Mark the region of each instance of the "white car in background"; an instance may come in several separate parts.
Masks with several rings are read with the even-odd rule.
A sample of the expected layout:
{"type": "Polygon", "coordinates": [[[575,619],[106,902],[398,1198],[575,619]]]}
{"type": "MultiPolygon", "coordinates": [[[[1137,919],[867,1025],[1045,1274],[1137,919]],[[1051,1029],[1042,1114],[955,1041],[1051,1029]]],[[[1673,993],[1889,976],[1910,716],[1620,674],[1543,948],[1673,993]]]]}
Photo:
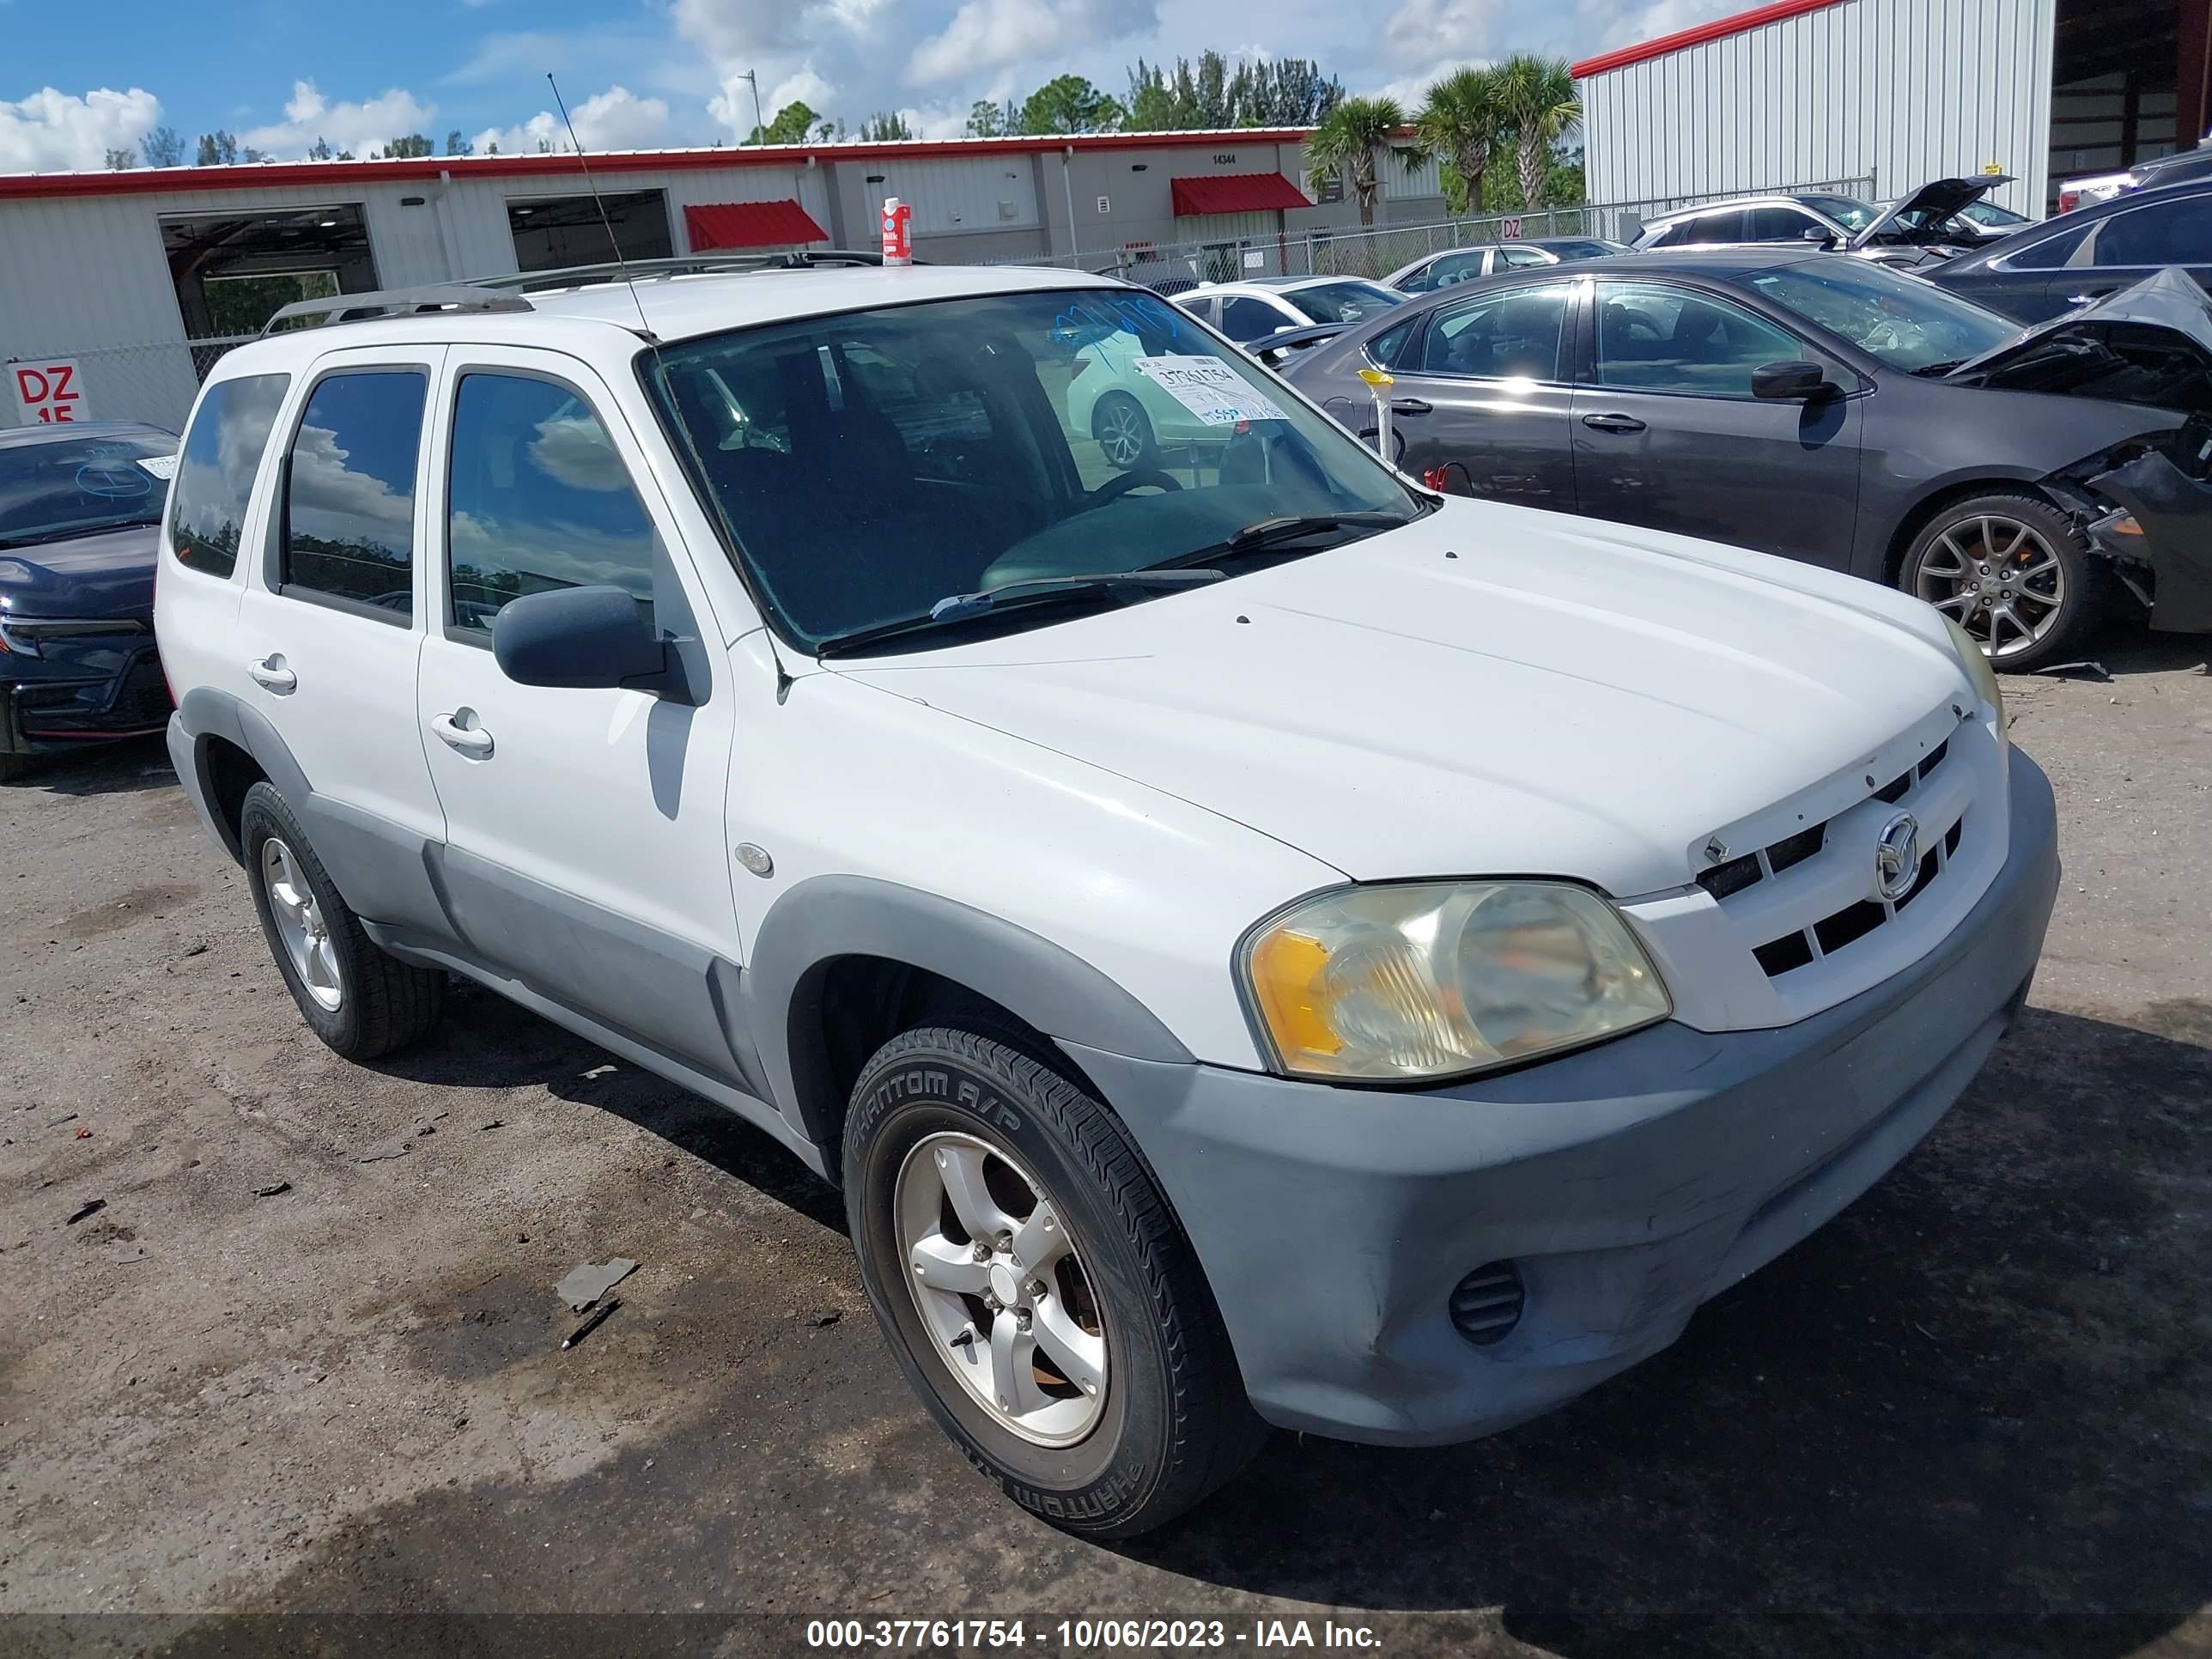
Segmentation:
{"type": "Polygon", "coordinates": [[[1066,421],[1071,432],[1087,434],[1099,444],[1108,463],[1121,472],[1158,466],[1161,450],[1201,443],[1220,445],[1231,435],[1219,426],[1210,426],[1134,367],[1145,352],[1133,334],[1124,331],[1080,347],[1073,355],[1066,394],[1066,421]]]}
{"type": "Polygon", "coordinates": [[[1380,283],[1359,277],[1323,276],[1258,278],[1237,283],[1206,284],[1174,297],[1174,302],[1240,344],[1248,345],[1281,331],[1322,325],[1347,325],[1363,321],[1404,301],[1407,296],[1380,283]]]}

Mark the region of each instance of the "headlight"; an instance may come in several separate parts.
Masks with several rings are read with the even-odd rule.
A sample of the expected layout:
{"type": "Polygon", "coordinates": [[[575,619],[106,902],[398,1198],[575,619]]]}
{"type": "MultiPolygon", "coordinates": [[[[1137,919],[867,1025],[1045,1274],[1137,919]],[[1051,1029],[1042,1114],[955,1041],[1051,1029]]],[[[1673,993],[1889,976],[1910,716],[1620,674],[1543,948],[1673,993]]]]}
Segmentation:
{"type": "Polygon", "coordinates": [[[1996,730],[2001,741],[2004,738],[2006,724],[2003,701],[1999,681],[1990,659],[1978,643],[1960,623],[1940,612],[1959,659],[1981,701],[1995,713],[1996,730]]]}
{"type": "Polygon", "coordinates": [[[1651,964],[1620,915],[1591,891],[1561,882],[1425,883],[1348,888],[1318,896],[1255,928],[1239,951],[1239,968],[1279,1068],[1290,1074],[1395,1081],[1431,1079],[1474,1073],[1584,1045],[1668,1018],[1672,1005],[1651,964]]]}

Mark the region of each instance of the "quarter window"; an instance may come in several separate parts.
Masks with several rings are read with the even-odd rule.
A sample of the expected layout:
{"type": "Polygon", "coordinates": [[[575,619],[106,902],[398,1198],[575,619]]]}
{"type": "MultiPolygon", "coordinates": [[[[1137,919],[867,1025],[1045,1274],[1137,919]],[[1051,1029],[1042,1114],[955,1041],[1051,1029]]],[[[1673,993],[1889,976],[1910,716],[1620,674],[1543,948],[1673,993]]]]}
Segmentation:
{"type": "Polygon", "coordinates": [[[1609,283],[1600,285],[1596,377],[1601,385],[1626,389],[1748,399],[1753,369],[1769,362],[1802,360],[1807,352],[1795,337],[1732,304],[1686,290],[1653,285],[1609,283]]]}
{"type": "Polygon", "coordinates": [[[218,381],[206,392],[183,446],[173,489],[170,546],[181,564],[224,578],[234,571],[252,488],[290,377],[271,374],[218,381]]]}
{"type": "Polygon", "coordinates": [[[428,378],[421,370],[343,371],[325,377],[311,392],[289,456],[279,578],[283,591],[325,594],[411,617],[414,495],[428,378]]]}
{"type": "Polygon", "coordinates": [[[1522,288],[1489,295],[1445,308],[1435,315],[1420,350],[1422,372],[1489,379],[1521,378],[1547,381],[1559,380],[1559,357],[1569,288],[1556,283],[1540,288],[1522,288]]]}
{"type": "Polygon", "coordinates": [[[463,375],[456,392],[448,501],[448,619],[453,627],[488,637],[492,620],[507,603],[523,595],[584,585],[618,586],[645,605],[653,600],[657,544],[653,526],[604,424],[578,393],[562,384],[532,377],[477,371],[463,375]]]}

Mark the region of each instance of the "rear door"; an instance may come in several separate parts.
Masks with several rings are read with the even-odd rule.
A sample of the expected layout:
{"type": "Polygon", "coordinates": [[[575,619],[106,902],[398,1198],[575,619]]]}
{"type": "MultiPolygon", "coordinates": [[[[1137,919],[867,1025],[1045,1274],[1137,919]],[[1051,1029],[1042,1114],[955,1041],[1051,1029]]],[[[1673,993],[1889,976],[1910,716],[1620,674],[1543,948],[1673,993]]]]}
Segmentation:
{"type": "Polygon", "coordinates": [[[2183,193],[2146,191],[2135,203],[2094,222],[2085,235],[2067,246],[2064,263],[2051,272],[2042,314],[2054,317],[2133,285],[2160,268],[2176,265],[2185,268],[2203,285],[2212,287],[2212,191],[2183,193]]]}
{"type": "MultiPolygon", "coordinates": [[[[1594,283],[1595,327],[1588,381],[1574,393],[1572,424],[1579,507],[1592,516],[1685,533],[1844,568],[1852,545],[1858,506],[1860,399],[1847,396],[1810,404],[1759,400],[1751,395],[1752,372],[1763,363],[1820,358],[1805,342],[1747,308],[1707,291],[1662,283],[1601,279],[1594,283]]],[[[1849,373],[1836,365],[1831,374],[1850,385],[1849,373]]]]}
{"type": "Polygon", "coordinates": [[[1451,491],[1565,512],[1575,510],[1576,481],[1567,368],[1570,321],[1577,306],[1574,283],[1553,280],[1485,292],[1435,309],[1395,369],[1391,408],[1401,467],[1414,476],[1441,470],[1451,491]]]}
{"type": "Polygon", "coordinates": [[[290,802],[346,902],[363,918],[434,936],[443,933],[443,910],[428,876],[425,853],[442,839],[444,824],[414,715],[415,685],[427,596],[417,553],[423,543],[424,419],[430,386],[446,352],[443,346],[393,346],[334,351],[319,359],[279,419],[283,458],[265,538],[240,603],[236,636],[244,700],[274,728],[307,781],[308,798],[290,802]]]}
{"type": "Polygon", "coordinates": [[[723,1022],[739,955],[725,821],[733,696],[704,593],[616,400],[586,366],[554,352],[457,346],[434,407],[436,467],[429,507],[429,613],[412,724],[447,820],[442,876],[460,939],[477,962],[739,1086],[747,1086],[723,1022]],[[491,623],[501,607],[521,595],[586,584],[623,587],[682,648],[699,702],[690,707],[635,690],[526,687],[505,677],[491,651],[491,623]]]}

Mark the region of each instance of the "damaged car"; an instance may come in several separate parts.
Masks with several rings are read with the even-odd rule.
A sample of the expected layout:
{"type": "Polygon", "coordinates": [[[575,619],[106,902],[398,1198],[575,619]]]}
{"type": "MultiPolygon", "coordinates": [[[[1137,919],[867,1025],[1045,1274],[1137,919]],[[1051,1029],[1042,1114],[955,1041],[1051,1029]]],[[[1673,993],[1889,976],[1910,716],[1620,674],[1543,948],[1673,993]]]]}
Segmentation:
{"type": "Polygon", "coordinates": [[[2004,234],[1984,231],[1966,212],[1993,191],[2015,181],[2008,174],[1934,179],[1899,200],[1878,208],[1849,196],[1817,192],[1752,197],[1702,204],[1647,220],[1636,244],[1638,252],[1797,243],[1825,251],[1846,252],[1878,263],[1910,269],[1939,264],[2004,234]]]}
{"type": "Polygon", "coordinates": [[[1447,490],[1718,540],[1823,565],[1914,592],[1963,625],[2001,669],[2026,671],[2063,659],[2110,608],[2135,609],[2159,629],[2212,630],[2212,312],[2203,293],[2183,273],[2165,272],[2034,331],[1916,276],[1837,254],[1765,247],[1633,255],[1591,268],[1518,272],[1428,295],[1295,356],[1283,368],[1291,382],[1372,442],[1376,406],[1359,369],[1387,369],[1393,452],[1402,469],[1447,490]]]}

